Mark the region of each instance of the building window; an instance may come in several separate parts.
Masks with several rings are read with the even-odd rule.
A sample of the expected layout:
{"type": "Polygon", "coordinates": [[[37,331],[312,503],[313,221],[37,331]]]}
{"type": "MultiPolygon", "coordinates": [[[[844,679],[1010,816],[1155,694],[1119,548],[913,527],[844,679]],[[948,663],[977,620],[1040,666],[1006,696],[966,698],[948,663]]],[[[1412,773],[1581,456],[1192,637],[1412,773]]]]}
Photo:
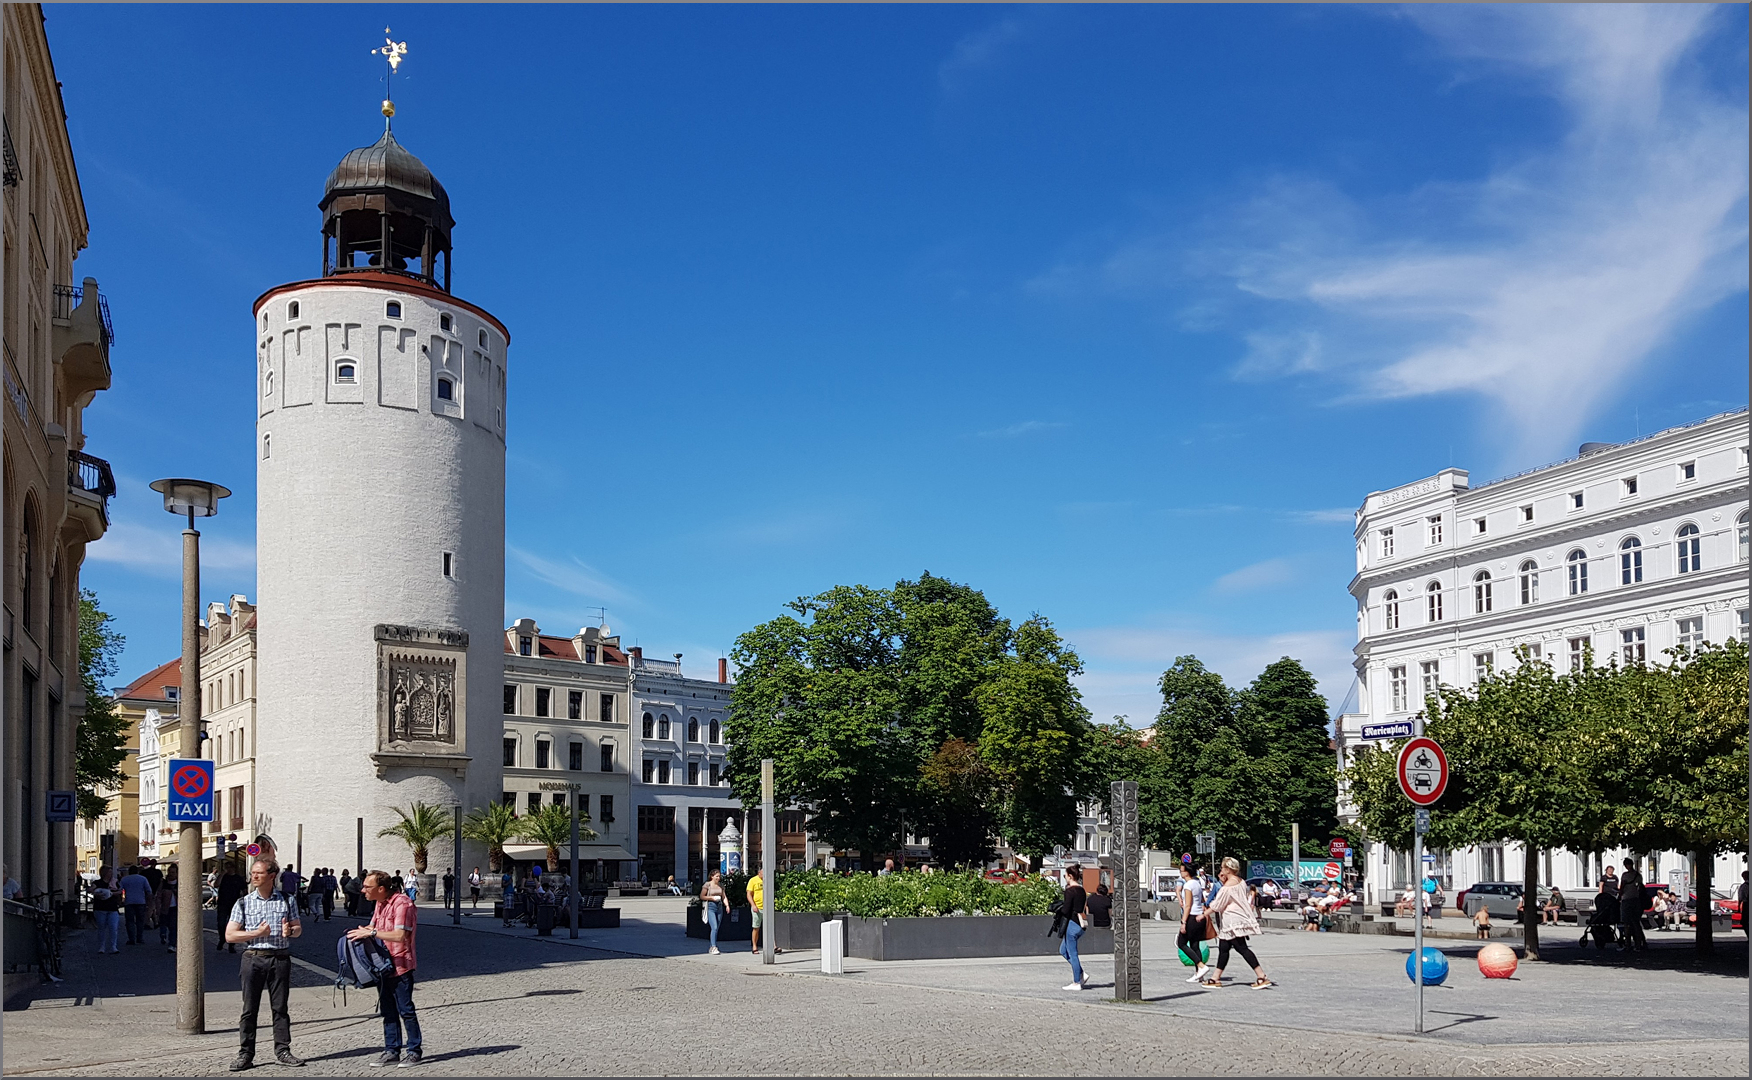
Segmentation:
{"type": "Polygon", "coordinates": [[[584,745],[580,742],[573,741],[568,744],[568,770],[573,771],[581,771],[583,767],[584,745]]]}
{"type": "Polygon", "coordinates": [[[271,398],[273,393],[274,371],[270,368],[265,372],[264,379],[264,398],[271,398]]]}
{"type": "Polygon", "coordinates": [[[443,552],[441,555],[441,565],[442,575],[446,578],[454,578],[454,555],[450,552],[443,552]]]}
{"type": "Polygon", "coordinates": [[[539,739],[535,741],[535,767],[539,769],[548,769],[550,765],[550,756],[551,744],[549,740],[539,739]]]}
{"type": "Polygon", "coordinates": [[[1426,587],[1426,593],[1428,622],[1432,623],[1442,621],[1443,617],[1443,611],[1441,587],[1438,581],[1430,581],[1426,587]]]}
{"type": "Polygon", "coordinates": [[[1538,602],[1538,569],[1536,561],[1530,559],[1522,562],[1519,568],[1519,583],[1520,601],[1522,605],[1530,605],[1538,602]]]}
{"type": "Polygon", "coordinates": [[[1493,608],[1492,582],[1489,572],[1480,570],[1474,577],[1474,604],[1475,614],[1482,614],[1489,613],[1493,608]]]}
{"type": "Polygon", "coordinates": [[[585,648],[584,662],[594,664],[597,662],[597,647],[594,645],[586,645],[585,648]]]}
{"type": "Polygon", "coordinates": [[[1440,676],[1439,661],[1425,661],[1420,664],[1420,668],[1422,695],[1426,699],[1438,693],[1440,676]]]}
{"type": "Polygon", "coordinates": [[[1542,645],[1539,643],[1532,643],[1522,647],[1522,653],[1525,662],[1537,662],[1542,660],[1542,645]]]}
{"type": "Polygon", "coordinates": [[[300,318],[300,305],[298,301],[290,301],[287,306],[287,320],[294,320],[300,318]]]}
{"type": "Polygon", "coordinates": [[[1686,524],[1679,529],[1677,535],[1678,563],[1678,572],[1682,574],[1695,572],[1701,570],[1700,543],[1700,530],[1695,524],[1686,524]]]}
{"type": "Polygon", "coordinates": [[[582,706],[583,692],[574,690],[568,692],[568,719],[577,720],[582,719],[582,706]]]}
{"type": "Polygon", "coordinates": [[[1588,664],[1589,640],[1586,636],[1567,639],[1569,658],[1569,669],[1573,672],[1580,671],[1588,664]]]}
{"type": "Polygon", "coordinates": [[[722,782],[721,764],[717,762],[712,762],[709,767],[709,776],[711,785],[716,786],[722,782]]]}
{"type": "MultiPolygon", "coordinates": [[[[553,806],[568,806],[568,793],[553,793],[550,800],[553,806]]],[[[584,811],[587,817],[587,810],[584,811]]]]}
{"type": "Polygon", "coordinates": [[[1749,626],[1749,616],[1752,616],[1752,609],[1742,608],[1737,611],[1738,625],[1738,636],[1742,642],[1752,642],[1752,626],[1749,626]]]}
{"type": "Polygon", "coordinates": [[[648,785],[653,782],[655,769],[655,763],[652,759],[646,758],[642,764],[642,781],[648,785]]]}
{"type": "Polygon", "coordinates": [[[535,716],[544,718],[549,716],[551,693],[548,687],[536,688],[535,695],[535,716]]]}
{"type": "Polygon", "coordinates": [[[708,726],[709,730],[708,741],[712,744],[718,744],[720,741],[720,721],[715,718],[710,721],[708,726]]]}
{"type": "Polygon", "coordinates": [[[531,638],[527,637],[519,637],[519,655],[528,657],[533,655],[533,642],[531,638]]]}
{"type": "Polygon", "coordinates": [[[539,792],[528,792],[526,805],[528,814],[535,814],[539,812],[541,805],[541,796],[539,792]]]}
{"type": "Polygon", "coordinates": [[[1628,666],[1633,664],[1640,665],[1646,661],[1645,627],[1635,627],[1621,630],[1622,656],[1624,664],[1628,666]]]}
{"type": "Polygon", "coordinates": [[[655,720],[652,714],[648,713],[643,714],[642,723],[642,737],[648,739],[655,738],[655,720]]]}
{"type": "Polygon", "coordinates": [[[1696,480],[1696,461],[1691,461],[1683,462],[1678,465],[1678,479],[1680,483],[1690,482],[1696,480]]]}
{"type": "Polygon", "coordinates": [[[1494,663],[1494,654],[1490,652],[1473,653],[1473,674],[1475,683],[1482,682],[1492,674],[1494,663]]]}
{"type": "Polygon", "coordinates": [[[1586,593],[1588,588],[1588,572],[1587,557],[1584,551],[1577,549],[1567,555],[1568,573],[1568,594],[1574,596],[1586,593]]]}
{"type": "Polygon", "coordinates": [[[517,687],[513,685],[505,685],[503,689],[503,713],[508,714],[515,714],[517,709],[517,687]]]}
{"type": "Polygon", "coordinates": [[[262,459],[268,459],[271,457],[271,435],[264,434],[262,441],[262,459]]]}
{"type": "Polygon", "coordinates": [[[668,785],[671,781],[671,764],[669,760],[665,759],[657,761],[657,778],[656,782],[661,785],[668,785]]]}
{"type": "Polygon", "coordinates": [[[600,795],[599,800],[599,820],[606,824],[610,824],[615,820],[614,809],[614,797],[610,795],[600,795]]]}
{"type": "Polygon", "coordinates": [[[1749,523],[1749,512],[1743,511],[1737,519],[1737,545],[1738,561],[1747,562],[1752,551],[1752,534],[1748,530],[1752,527],[1749,523]]]}
{"type": "Polygon", "coordinates": [[[1696,652],[1701,646],[1703,642],[1703,619],[1699,617],[1678,620],[1677,628],[1677,643],[1679,648],[1689,653],[1696,652]]]}
{"type": "Polygon", "coordinates": [[[448,331],[452,330],[453,321],[450,314],[446,313],[440,315],[440,326],[442,331],[448,331]]]}
{"type": "Polygon", "coordinates": [[[1622,479],[1622,494],[1624,498],[1635,497],[1638,493],[1638,480],[1634,477],[1630,477],[1622,479]]]}
{"type": "Polygon", "coordinates": [[[687,762],[687,783],[690,787],[699,785],[699,763],[694,761],[687,762]]]}
{"type": "Polygon", "coordinates": [[[341,363],[336,366],[336,382],[350,384],[357,382],[356,367],[353,363],[341,363]]]}
{"type": "Polygon", "coordinates": [[[515,807],[515,793],[508,791],[501,791],[501,802],[503,805],[515,807]]]}
{"type": "Polygon", "coordinates": [[[599,722],[614,724],[615,712],[615,699],[613,694],[601,694],[599,700],[599,722]]]}
{"type": "Polygon", "coordinates": [[[1396,666],[1389,668],[1390,705],[1390,712],[1401,712],[1406,710],[1407,682],[1405,666],[1396,666]]]}
{"type": "Polygon", "coordinates": [[[1394,528],[1385,528],[1380,531],[1379,549],[1382,558],[1391,558],[1394,554],[1394,528]]]}
{"type": "Polygon", "coordinates": [[[447,401],[454,401],[453,386],[452,380],[442,378],[437,381],[437,395],[439,399],[447,401]]]}
{"type": "Polygon", "coordinates": [[[1642,582],[1642,555],[1640,541],[1634,537],[1628,537],[1620,544],[1621,558],[1621,585],[1630,585],[1642,582]]]}
{"type": "Polygon", "coordinates": [[[613,754],[614,748],[613,744],[605,742],[600,746],[600,759],[599,772],[614,772],[613,754]]]}
{"type": "Polygon", "coordinates": [[[1441,544],[1443,536],[1443,516],[1438,514],[1427,517],[1428,535],[1428,544],[1433,546],[1441,544]]]}
{"type": "Polygon", "coordinates": [[[385,311],[387,317],[400,319],[402,315],[402,307],[399,301],[390,300],[386,304],[385,311]]]}
{"type": "Polygon", "coordinates": [[[487,332],[483,329],[478,330],[478,343],[480,348],[484,349],[488,347],[487,332]]]}
{"type": "Polygon", "coordinates": [[[663,740],[667,740],[671,737],[670,724],[670,718],[665,714],[661,714],[658,721],[657,728],[657,738],[663,740]]]}
{"type": "Polygon", "coordinates": [[[1570,501],[1570,508],[1571,512],[1583,509],[1585,504],[1585,493],[1580,491],[1570,493],[1569,497],[1570,501]]]}
{"type": "Polygon", "coordinates": [[[699,742],[699,723],[697,718],[690,718],[687,727],[687,742],[694,743],[699,742]]]}
{"type": "Polygon", "coordinates": [[[504,767],[515,767],[517,754],[517,739],[513,737],[505,737],[502,742],[502,752],[503,758],[502,763],[504,767]]]}
{"type": "Polygon", "coordinates": [[[1487,531],[1487,518],[1484,517],[1474,518],[1475,535],[1484,535],[1487,531]]]}
{"type": "Polygon", "coordinates": [[[1396,590],[1388,590],[1383,596],[1384,628],[1389,631],[1398,629],[1400,625],[1399,597],[1396,590]]]}
{"type": "Polygon", "coordinates": [[[1525,504],[1519,508],[1519,522],[1524,525],[1533,523],[1534,519],[1534,504],[1525,504]]]}

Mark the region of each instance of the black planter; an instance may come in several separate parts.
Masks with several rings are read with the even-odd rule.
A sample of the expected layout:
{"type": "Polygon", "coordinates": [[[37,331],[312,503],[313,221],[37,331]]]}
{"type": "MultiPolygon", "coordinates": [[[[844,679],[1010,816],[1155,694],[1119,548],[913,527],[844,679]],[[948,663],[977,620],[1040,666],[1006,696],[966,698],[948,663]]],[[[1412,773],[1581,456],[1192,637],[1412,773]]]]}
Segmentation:
{"type": "Polygon", "coordinates": [[[821,925],[827,921],[838,920],[842,939],[842,955],[850,955],[844,948],[846,944],[846,920],[848,916],[843,913],[839,914],[776,912],[774,918],[774,944],[777,949],[792,950],[819,949],[821,944],[821,925]]]}
{"type": "MultiPolygon", "coordinates": [[[[750,908],[730,908],[721,922],[718,937],[719,941],[751,941],[752,922],[750,908]]],[[[690,905],[688,909],[686,935],[691,938],[710,939],[710,927],[706,921],[703,905],[690,905]]]]}
{"type": "MultiPolygon", "coordinates": [[[[896,960],[1057,955],[1063,939],[1048,933],[1054,917],[1046,916],[978,916],[898,918],[848,918],[846,955],[871,960],[896,960]]],[[[1079,942],[1079,955],[1111,954],[1114,946],[1111,928],[1089,928],[1079,942]]]]}

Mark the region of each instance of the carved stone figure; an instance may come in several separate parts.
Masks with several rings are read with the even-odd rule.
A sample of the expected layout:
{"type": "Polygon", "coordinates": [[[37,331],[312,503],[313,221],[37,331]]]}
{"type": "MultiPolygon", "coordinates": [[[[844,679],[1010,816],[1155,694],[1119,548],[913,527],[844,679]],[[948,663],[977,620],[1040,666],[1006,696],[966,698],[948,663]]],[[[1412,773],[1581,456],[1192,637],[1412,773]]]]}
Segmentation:
{"type": "Polygon", "coordinates": [[[392,742],[455,743],[457,734],[455,716],[455,660],[445,656],[400,654],[393,652],[386,657],[387,709],[387,739],[392,742]]]}

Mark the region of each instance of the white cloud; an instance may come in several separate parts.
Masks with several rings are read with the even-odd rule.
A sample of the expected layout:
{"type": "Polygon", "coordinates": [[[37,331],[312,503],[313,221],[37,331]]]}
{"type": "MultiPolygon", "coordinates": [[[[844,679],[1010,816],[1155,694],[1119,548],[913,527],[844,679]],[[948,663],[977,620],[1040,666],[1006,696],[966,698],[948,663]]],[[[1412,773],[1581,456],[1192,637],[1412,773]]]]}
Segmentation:
{"type": "Polygon", "coordinates": [[[1294,567],[1288,559],[1273,558],[1246,566],[1222,575],[1215,580],[1211,587],[1212,592],[1221,595],[1230,595],[1260,590],[1294,581],[1297,575],[1294,567]]]}
{"type": "Polygon", "coordinates": [[[600,604],[638,604],[637,597],[601,573],[575,557],[562,562],[553,560],[513,545],[507,545],[507,553],[539,580],[554,587],[600,604]]]}
{"type": "Polygon", "coordinates": [[[1350,508],[1339,507],[1325,509],[1285,511],[1285,516],[1297,521],[1317,524],[1340,523],[1355,525],[1356,519],[1356,511],[1350,508]]]}
{"type": "Polygon", "coordinates": [[[939,84],[945,92],[952,92],[961,88],[972,76],[997,64],[1009,47],[1022,36],[1023,28],[1018,18],[1007,16],[994,23],[965,36],[958,41],[951,53],[938,67],[939,84]]]}
{"type": "MultiPolygon", "coordinates": [[[[86,558],[90,561],[114,564],[157,576],[179,578],[182,572],[182,550],[181,527],[166,515],[169,527],[152,527],[132,521],[113,520],[102,539],[86,547],[86,558]]],[[[200,548],[202,570],[253,570],[255,563],[254,543],[203,535],[200,548]]]]}
{"type": "Polygon", "coordinates": [[[1068,424],[1061,422],[1050,422],[1035,420],[1028,420],[1007,426],[978,432],[978,436],[984,438],[1012,438],[1047,431],[1065,428],[1068,424]]]}

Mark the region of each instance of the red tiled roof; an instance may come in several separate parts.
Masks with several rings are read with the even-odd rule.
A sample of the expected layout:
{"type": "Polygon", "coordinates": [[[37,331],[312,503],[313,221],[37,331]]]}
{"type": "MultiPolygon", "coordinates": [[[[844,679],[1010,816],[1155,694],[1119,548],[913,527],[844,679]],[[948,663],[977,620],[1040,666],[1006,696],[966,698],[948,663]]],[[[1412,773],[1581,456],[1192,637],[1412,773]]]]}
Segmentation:
{"type": "Polygon", "coordinates": [[[164,663],[136,680],[121,691],[118,697],[164,700],[163,686],[181,687],[180,657],[164,663]]]}
{"type": "MultiPolygon", "coordinates": [[[[539,634],[537,650],[540,657],[560,659],[575,662],[581,662],[581,658],[575,648],[572,639],[539,634]]],[[[625,655],[617,648],[605,644],[601,648],[601,663],[624,666],[627,662],[625,655]]],[[[509,655],[516,652],[508,636],[503,650],[509,655]]]]}

